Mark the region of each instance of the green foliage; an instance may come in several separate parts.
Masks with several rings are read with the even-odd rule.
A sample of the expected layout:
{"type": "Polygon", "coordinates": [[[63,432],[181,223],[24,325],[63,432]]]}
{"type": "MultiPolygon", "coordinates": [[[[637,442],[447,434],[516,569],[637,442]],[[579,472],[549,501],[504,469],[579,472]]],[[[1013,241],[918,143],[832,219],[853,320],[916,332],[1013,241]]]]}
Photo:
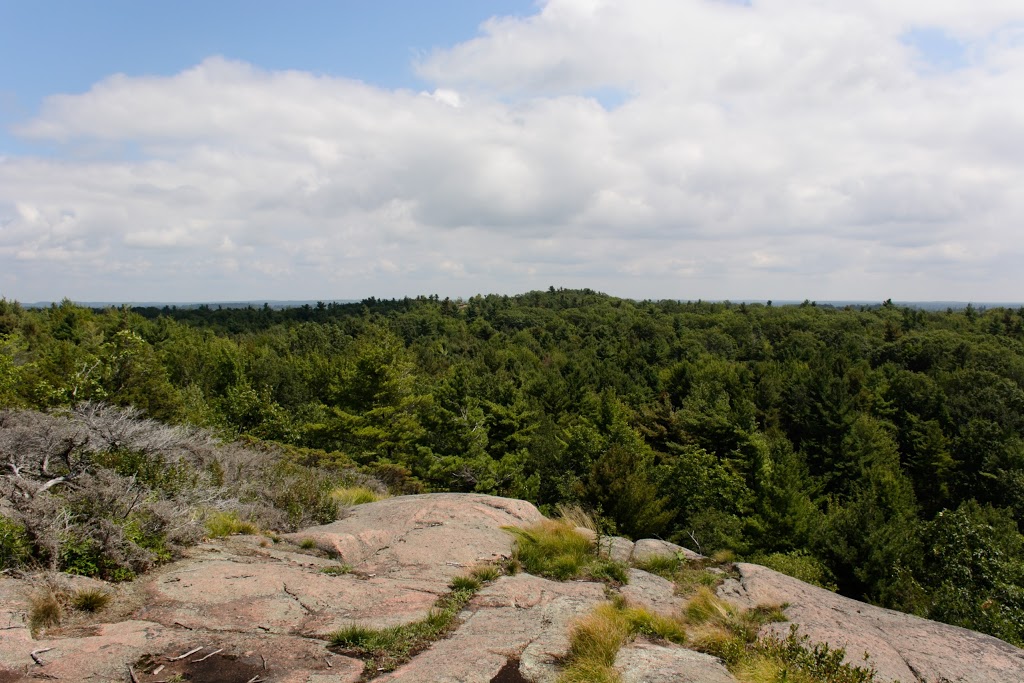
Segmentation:
{"type": "Polygon", "coordinates": [[[526,572],[559,580],[566,580],[578,577],[595,559],[593,542],[569,524],[552,520],[546,520],[527,528],[506,527],[507,531],[516,537],[517,542],[513,557],[526,572]]]}
{"type": "Polygon", "coordinates": [[[23,525],[0,514],[0,569],[4,570],[18,567],[26,563],[30,560],[32,552],[31,542],[23,525]]]}
{"type": "Polygon", "coordinates": [[[931,618],[992,634],[1018,646],[1024,646],[1024,567],[1019,560],[1024,546],[1024,540],[1008,512],[968,501],[955,510],[941,512],[924,530],[925,546],[923,580],[939,587],[932,593],[927,614],[931,618]]]}
{"type": "Polygon", "coordinates": [[[350,574],[354,568],[351,565],[345,564],[334,565],[323,567],[319,570],[321,573],[333,576],[338,576],[350,574]]]}
{"type": "Polygon", "coordinates": [[[749,558],[750,562],[762,565],[784,574],[791,576],[809,584],[836,591],[837,587],[829,569],[823,562],[805,550],[798,550],[785,553],[775,553],[760,555],[755,555],[749,558]]]}
{"type": "MultiPolygon", "coordinates": [[[[395,494],[431,491],[472,491],[527,498],[548,510],[566,502],[597,511],[599,529],[634,537],[658,535],[709,554],[722,549],[760,558],[808,578],[819,573],[847,595],[1017,638],[1009,613],[1020,578],[993,565],[977,566],[961,591],[951,591],[931,554],[956,554],[936,539],[931,524],[974,500],[1024,529],[1024,310],[1001,309],[933,312],[883,305],[846,308],[666,301],[628,301],[587,290],[552,290],[513,296],[476,296],[456,302],[434,296],[273,310],[268,307],[87,310],[67,302],[34,311],[0,299],[0,406],[55,408],[92,400],[135,405],[166,421],[208,426],[227,439],[244,434],[249,444],[279,441],[302,452],[280,469],[212,458],[170,458],[119,445],[97,450],[93,466],[140,482],[144,505],[189,498],[197,488],[212,486],[264,526],[290,529],[334,519],[338,502],[330,492],[366,482],[339,472],[356,464],[395,494]]],[[[133,572],[172,552],[178,540],[158,541],[181,524],[156,525],[140,518],[135,527],[121,523],[100,553],[133,572]]],[[[1007,552],[1007,565],[1024,565],[1024,552],[999,533],[970,536],[979,557],[1007,552]]],[[[33,562],[54,564],[61,551],[42,526],[26,521],[33,562]]],[[[96,523],[85,537],[103,539],[97,525],[113,517],[75,508],[77,525],[96,523]]],[[[88,571],[87,551],[66,554],[88,571]]],[[[74,497],[57,486],[49,495],[74,497]]],[[[0,483],[16,487],[6,470],[0,483]]]]}
{"type": "Polygon", "coordinates": [[[261,530],[252,522],[241,520],[236,512],[216,512],[207,517],[204,523],[207,533],[210,538],[218,538],[238,534],[258,534],[261,530]]]}

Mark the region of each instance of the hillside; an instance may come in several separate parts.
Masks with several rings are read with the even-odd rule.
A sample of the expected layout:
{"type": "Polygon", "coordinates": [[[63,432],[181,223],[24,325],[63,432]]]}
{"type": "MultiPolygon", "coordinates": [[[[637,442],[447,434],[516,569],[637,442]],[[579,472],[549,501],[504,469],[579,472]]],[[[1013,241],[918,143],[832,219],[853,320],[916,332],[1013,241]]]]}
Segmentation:
{"type": "MultiPolygon", "coordinates": [[[[721,550],[871,603],[995,635],[1019,646],[1024,640],[1024,310],[1007,308],[928,311],[895,306],[849,307],[623,300],[586,290],[552,290],[515,296],[478,296],[459,301],[427,297],[286,308],[89,310],[67,302],[37,311],[0,301],[0,407],[56,411],[88,404],[131,406],[147,417],[257,449],[262,470],[239,477],[233,466],[249,462],[242,452],[222,474],[200,467],[205,491],[223,474],[233,490],[216,493],[247,501],[235,511],[237,522],[272,528],[330,519],[330,489],[364,481],[389,493],[468,492],[525,499],[551,514],[560,505],[579,506],[594,515],[602,532],[630,537],[659,536],[709,555],[721,550]],[[252,488],[252,478],[276,482],[271,489],[252,488]],[[288,454],[282,471],[269,453],[288,454]]],[[[150,564],[164,549],[134,546],[113,567],[81,566],[81,572],[105,576],[150,564]]],[[[182,480],[143,479],[141,483],[183,509],[199,504],[175,493],[182,480]]],[[[51,551],[73,563],[83,553],[50,536],[51,551]]],[[[116,454],[98,457],[128,476],[133,460],[116,454]]],[[[158,526],[174,511],[163,504],[148,519],[158,526]]],[[[9,466],[0,483],[13,482],[9,466]]]]}
{"type": "MultiPolygon", "coordinates": [[[[176,560],[130,584],[110,585],[66,574],[52,579],[54,589],[67,592],[98,586],[114,595],[110,604],[97,613],[78,612],[61,626],[38,629],[34,639],[27,618],[32,596],[43,588],[40,577],[0,578],[0,682],[39,680],[160,681],[274,682],[445,681],[456,682],[555,681],[565,664],[574,625],[619,594],[630,605],[668,616],[686,614],[689,598],[672,582],[633,566],[624,585],[587,581],[561,582],[520,572],[486,577],[456,614],[451,625],[405,661],[360,657],[355,648],[329,644],[354,625],[370,629],[384,629],[422,622],[473,568],[505,566],[514,553],[514,536],[505,528],[529,526],[543,520],[535,507],[522,501],[472,494],[428,494],[393,498],[355,507],[345,519],[285,535],[274,543],[264,536],[237,536],[201,543],[176,560]]],[[[601,538],[601,546],[635,565],[665,564],[683,555],[715,580],[717,593],[735,606],[786,605],[784,615],[814,642],[846,648],[851,664],[874,666],[877,681],[955,681],[1015,683],[1024,679],[1024,651],[987,636],[852,601],[753,564],[719,565],[660,541],[634,543],[601,538]]],[[[735,681],[721,659],[642,634],[623,643],[614,662],[622,681],[735,681]]],[[[689,621],[685,643],[705,649],[698,626],[689,621]]],[[[788,629],[786,622],[764,625],[763,631],[788,629]]]]}

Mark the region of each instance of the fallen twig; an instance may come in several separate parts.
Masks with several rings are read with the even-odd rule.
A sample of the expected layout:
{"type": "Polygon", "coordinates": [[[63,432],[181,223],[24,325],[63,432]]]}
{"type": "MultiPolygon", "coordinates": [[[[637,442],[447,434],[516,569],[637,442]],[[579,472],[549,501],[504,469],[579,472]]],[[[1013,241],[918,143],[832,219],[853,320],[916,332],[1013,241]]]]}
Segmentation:
{"type": "Polygon", "coordinates": [[[193,663],[196,663],[204,661],[207,659],[220,652],[225,648],[219,648],[199,659],[193,660],[193,663]]]}
{"type": "Polygon", "coordinates": [[[184,624],[179,621],[177,621],[173,622],[174,625],[179,626],[187,630],[193,630],[193,628],[188,626],[184,624]]]}
{"type": "Polygon", "coordinates": [[[127,668],[131,683],[139,683],[138,679],[131,665],[128,665],[127,668]]]}
{"type": "Polygon", "coordinates": [[[51,646],[46,648],[36,649],[30,653],[30,656],[36,664],[40,666],[44,666],[44,662],[36,655],[49,651],[53,649],[51,646]]]}
{"type": "Polygon", "coordinates": [[[259,683],[261,680],[259,675],[257,675],[248,680],[246,683],[259,683]]]}
{"type": "Polygon", "coordinates": [[[188,657],[202,650],[204,646],[199,646],[183,654],[176,657],[167,657],[168,661],[177,661],[188,657]]]}
{"type": "Polygon", "coordinates": [[[157,675],[165,668],[165,665],[161,664],[152,671],[150,675],[156,676],[157,675]]]}
{"type": "Polygon", "coordinates": [[[330,657],[325,657],[325,662],[328,668],[333,668],[330,657]]]}
{"type": "Polygon", "coordinates": [[[267,668],[268,670],[266,658],[261,654],[260,653],[260,657],[262,661],[263,668],[266,672],[267,668]]]}

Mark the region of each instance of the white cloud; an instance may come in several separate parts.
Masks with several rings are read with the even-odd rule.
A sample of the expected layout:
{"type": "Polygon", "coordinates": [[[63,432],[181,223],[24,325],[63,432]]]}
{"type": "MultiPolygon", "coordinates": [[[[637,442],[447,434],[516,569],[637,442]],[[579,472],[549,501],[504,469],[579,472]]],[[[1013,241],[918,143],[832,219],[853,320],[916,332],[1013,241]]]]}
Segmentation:
{"type": "Polygon", "coordinates": [[[1024,195],[1024,39],[1024,9],[1014,0],[843,3],[820,0],[755,0],[751,5],[709,0],[548,0],[532,17],[493,19],[472,40],[430,54],[415,66],[431,87],[420,93],[296,71],[273,72],[216,56],[171,77],[110,76],[82,95],[54,95],[17,133],[62,149],[62,157],[0,156],[0,256],[7,296],[160,299],[335,297],[521,290],[549,285],[588,286],[630,296],[682,297],[1007,299],[1024,292],[1024,277],[1012,258],[1024,256],[1024,195]],[[970,60],[956,71],[925,70],[905,34],[920,27],[937,29],[963,42],[970,60]]]}

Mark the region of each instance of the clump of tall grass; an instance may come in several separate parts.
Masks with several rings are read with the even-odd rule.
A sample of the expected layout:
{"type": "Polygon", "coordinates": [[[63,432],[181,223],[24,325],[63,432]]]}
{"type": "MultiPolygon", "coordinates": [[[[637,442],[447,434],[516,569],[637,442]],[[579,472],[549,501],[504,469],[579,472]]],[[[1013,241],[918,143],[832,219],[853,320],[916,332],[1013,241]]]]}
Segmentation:
{"type": "Polygon", "coordinates": [[[40,631],[44,629],[59,626],[63,617],[63,609],[58,595],[50,588],[45,589],[31,596],[28,615],[28,624],[33,637],[40,631]]]}
{"type": "Polygon", "coordinates": [[[600,605],[587,615],[575,622],[570,633],[570,644],[566,660],[567,664],[557,683],[577,683],[591,682],[618,683],[620,676],[614,665],[617,654],[621,647],[635,637],[641,635],[653,639],[682,644],[686,639],[685,629],[679,621],[638,607],[628,607],[621,599],[600,605]]]}
{"type": "Polygon", "coordinates": [[[578,578],[587,578],[618,585],[628,582],[628,577],[625,566],[620,563],[598,557],[594,540],[578,529],[583,518],[568,516],[557,520],[547,519],[527,527],[506,527],[516,538],[517,543],[512,557],[513,563],[529,573],[558,580],[566,580],[578,578]]]}
{"type": "Polygon", "coordinates": [[[102,610],[108,605],[112,598],[111,594],[106,590],[95,588],[85,588],[75,591],[70,597],[71,604],[76,610],[95,613],[102,610]]]}
{"type": "Polygon", "coordinates": [[[251,522],[240,519],[236,512],[216,512],[207,517],[205,521],[205,526],[208,538],[218,538],[238,534],[248,534],[252,535],[260,533],[260,528],[251,522]]]}
{"type": "Polygon", "coordinates": [[[348,506],[352,506],[379,501],[391,497],[386,493],[381,493],[365,486],[344,486],[333,489],[330,494],[333,500],[341,505],[348,506]]]}

